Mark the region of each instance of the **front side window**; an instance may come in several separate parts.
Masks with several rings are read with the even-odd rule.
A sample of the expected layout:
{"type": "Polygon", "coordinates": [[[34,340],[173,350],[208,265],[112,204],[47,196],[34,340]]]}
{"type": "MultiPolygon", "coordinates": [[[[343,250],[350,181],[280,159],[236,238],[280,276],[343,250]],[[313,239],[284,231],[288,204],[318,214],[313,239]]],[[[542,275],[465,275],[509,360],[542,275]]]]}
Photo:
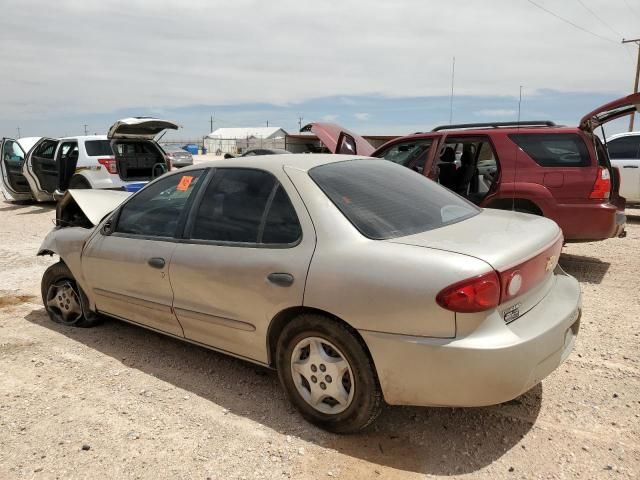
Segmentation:
{"type": "Polygon", "coordinates": [[[116,233],[131,234],[158,237],[175,237],[179,220],[189,198],[193,193],[196,186],[203,176],[202,169],[168,176],[150,185],[142,190],[127,202],[121,210],[115,230],[116,233]]]}
{"type": "Polygon", "coordinates": [[[607,142],[607,146],[610,159],[640,159],[640,135],[636,136],[631,136],[621,137],[607,142]]]}
{"type": "Polygon", "coordinates": [[[423,170],[425,162],[428,156],[428,152],[432,144],[432,139],[413,139],[415,140],[405,141],[394,144],[378,153],[375,156],[421,172],[423,170]]]}
{"type": "Polygon", "coordinates": [[[589,166],[591,162],[589,153],[585,143],[579,135],[572,133],[554,134],[534,133],[528,134],[510,134],[509,138],[514,142],[539,165],[547,167],[572,167],[589,166]]]}
{"type": "Polygon", "coordinates": [[[372,239],[387,239],[410,235],[442,227],[471,217],[479,213],[479,209],[467,201],[424,177],[385,160],[351,160],[322,165],[311,169],[308,174],[320,188],[350,222],[365,236],[372,239]]]}
{"type": "Polygon", "coordinates": [[[196,240],[203,240],[226,243],[263,244],[288,244],[296,242],[301,234],[300,226],[294,209],[286,193],[275,177],[269,173],[261,170],[236,168],[217,169],[214,177],[204,193],[203,198],[197,209],[190,238],[196,240]]]}
{"type": "Polygon", "coordinates": [[[6,163],[8,167],[14,168],[18,168],[23,166],[25,155],[22,149],[19,144],[15,141],[11,140],[7,140],[4,145],[3,154],[4,158],[3,159],[6,163]]]}

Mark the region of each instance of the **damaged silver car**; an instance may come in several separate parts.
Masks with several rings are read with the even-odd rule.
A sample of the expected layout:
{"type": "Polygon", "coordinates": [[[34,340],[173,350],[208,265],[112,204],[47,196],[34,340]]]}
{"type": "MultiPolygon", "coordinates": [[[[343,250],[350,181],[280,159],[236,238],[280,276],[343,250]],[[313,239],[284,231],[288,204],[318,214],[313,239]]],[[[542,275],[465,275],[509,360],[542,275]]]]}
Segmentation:
{"type": "Polygon", "coordinates": [[[564,241],[557,225],[546,218],[520,213],[482,209],[420,175],[388,161],[344,155],[289,155],[238,158],[201,164],[165,174],[131,196],[123,192],[70,191],[57,207],[57,226],[46,238],[38,254],[58,254],[61,260],[43,273],[42,298],[51,320],[68,326],[93,327],[103,314],[275,369],[289,398],[306,419],[332,432],[358,432],[374,421],[384,404],[431,406],[479,406],[505,402],[529,390],[559,366],[571,352],[578,332],[581,309],[579,284],[556,264],[564,241]]]}

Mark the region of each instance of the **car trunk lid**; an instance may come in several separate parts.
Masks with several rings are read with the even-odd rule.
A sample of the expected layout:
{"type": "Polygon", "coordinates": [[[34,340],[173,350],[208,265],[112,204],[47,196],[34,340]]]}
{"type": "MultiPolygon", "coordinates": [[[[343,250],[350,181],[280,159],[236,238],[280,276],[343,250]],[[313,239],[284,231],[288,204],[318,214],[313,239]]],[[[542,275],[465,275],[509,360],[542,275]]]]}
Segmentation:
{"type": "Polygon", "coordinates": [[[152,140],[160,133],[168,129],[177,130],[180,126],[171,121],[148,117],[132,117],[119,120],[112,125],[108,131],[107,139],[130,139],[134,138],[152,140]]]}
{"type": "Polygon", "coordinates": [[[369,142],[362,137],[336,124],[328,123],[315,122],[302,127],[300,131],[314,133],[331,153],[338,154],[347,154],[354,155],[371,156],[375,149],[369,142]]]}
{"type": "Polygon", "coordinates": [[[484,209],[481,213],[464,221],[433,230],[387,241],[448,251],[470,256],[483,260],[498,273],[501,287],[500,304],[499,309],[505,321],[511,322],[534,306],[548,293],[553,284],[553,272],[557,265],[563,242],[561,230],[555,223],[542,217],[521,213],[489,209],[484,209]]]}

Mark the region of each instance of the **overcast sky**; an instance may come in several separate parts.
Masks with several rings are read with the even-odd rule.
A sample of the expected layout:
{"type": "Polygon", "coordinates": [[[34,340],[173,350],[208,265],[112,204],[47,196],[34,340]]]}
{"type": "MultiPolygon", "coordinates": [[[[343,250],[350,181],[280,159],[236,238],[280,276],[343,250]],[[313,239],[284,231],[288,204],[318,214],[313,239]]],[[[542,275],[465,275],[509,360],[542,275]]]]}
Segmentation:
{"type": "Polygon", "coordinates": [[[55,1],[1,0],[0,35],[0,135],[15,136],[19,125],[23,135],[68,135],[81,133],[84,123],[101,134],[119,114],[175,114],[184,125],[183,135],[200,135],[208,132],[210,113],[216,112],[216,126],[258,126],[267,120],[295,130],[298,113],[308,120],[335,120],[371,133],[401,133],[448,120],[452,56],[456,57],[454,115],[456,121],[515,119],[519,86],[524,85],[523,111],[552,116],[554,120],[572,122],[600,103],[631,92],[636,49],[620,45],[621,37],[640,37],[640,0],[536,0],[539,4],[589,32],[577,29],[525,0],[462,1],[410,0],[275,0],[267,1],[241,0],[123,1],[63,0],[55,1]]]}

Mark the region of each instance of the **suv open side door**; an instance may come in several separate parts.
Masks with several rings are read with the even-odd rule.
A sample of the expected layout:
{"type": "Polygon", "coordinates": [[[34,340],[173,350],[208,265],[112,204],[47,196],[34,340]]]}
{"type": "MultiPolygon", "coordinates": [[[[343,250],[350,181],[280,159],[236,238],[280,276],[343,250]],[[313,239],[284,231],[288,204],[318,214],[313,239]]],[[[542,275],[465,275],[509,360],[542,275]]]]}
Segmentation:
{"type": "Polygon", "coordinates": [[[0,146],[0,168],[2,184],[4,196],[9,200],[19,201],[28,200],[33,198],[29,184],[24,176],[22,172],[25,161],[26,153],[22,147],[15,139],[7,138],[2,138],[0,146]]]}

